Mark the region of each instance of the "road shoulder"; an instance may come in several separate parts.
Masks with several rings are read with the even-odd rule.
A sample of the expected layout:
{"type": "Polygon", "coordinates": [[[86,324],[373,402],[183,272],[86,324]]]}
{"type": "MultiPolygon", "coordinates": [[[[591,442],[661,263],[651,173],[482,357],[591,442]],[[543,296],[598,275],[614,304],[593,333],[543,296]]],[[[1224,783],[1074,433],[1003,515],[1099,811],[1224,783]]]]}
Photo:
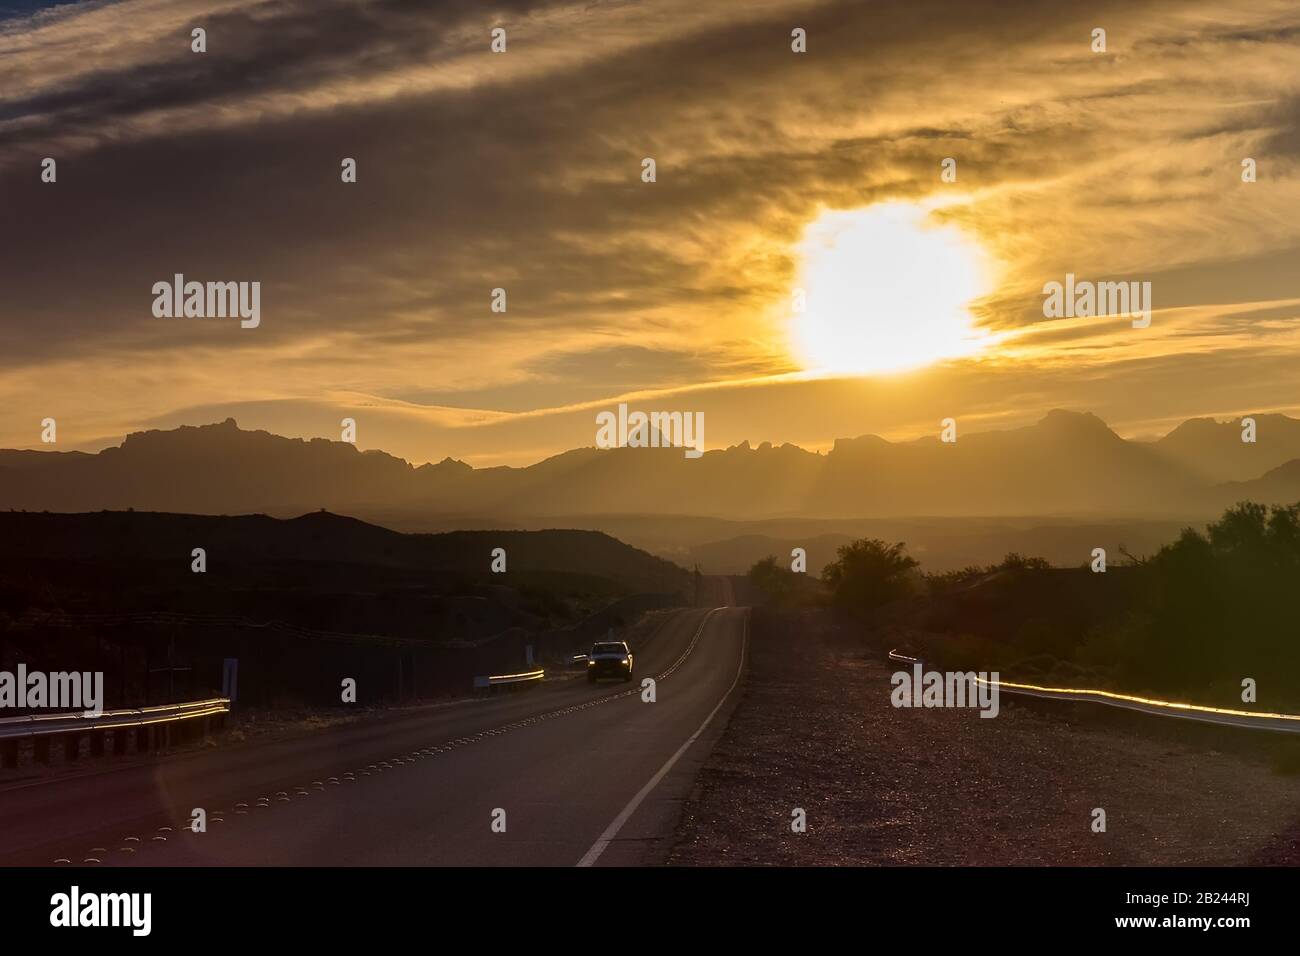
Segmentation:
{"type": "Polygon", "coordinates": [[[826,611],[753,612],[749,672],[737,709],[703,767],[683,813],[669,863],[683,865],[854,865],[887,864],[980,865],[1221,865],[1284,861],[1300,808],[1294,777],[1281,775],[1239,735],[1255,732],[1218,728],[1215,733],[1144,715],[1108,720],[1079,712],[1088,704],[1031,706],[1003,699],[1002,713],[991,721],[970,710],[896,709],[890,705],[890,666],[826,611]],[[1107,832],[1095,833],[1091,825],[1095,808],[1106,809],[1107,832]],[[791,832],[794,810],[806,812],[807,833],[791,832]]]}

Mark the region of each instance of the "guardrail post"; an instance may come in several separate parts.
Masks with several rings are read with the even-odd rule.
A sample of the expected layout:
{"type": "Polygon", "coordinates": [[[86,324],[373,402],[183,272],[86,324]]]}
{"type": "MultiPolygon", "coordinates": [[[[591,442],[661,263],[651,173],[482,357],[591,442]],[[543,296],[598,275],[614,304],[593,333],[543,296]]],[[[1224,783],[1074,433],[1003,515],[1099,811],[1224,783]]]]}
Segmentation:
{"type": "Polygon", "coordinates": [[[34,760],[41,765],[50,763],[52,742],[57,737],[65,761],[70,763],[80,759],[82,740],[88,737],[88,752],[93,757],[101,757],[106,753],[111,735],[113,754],[124,755],[130,748],[131,734],[135,735],[136,753],[145,753],[207,737],[215,727],[222,726],[229,707],[228,699],[208,699],[136,710],[123,710],[94,715],[83,713],[63,713],[46,716],[9,718],[0,721],[0,767],[13,768],[18,767],[21,751],[21,741],[31,736],[34,760]]]}

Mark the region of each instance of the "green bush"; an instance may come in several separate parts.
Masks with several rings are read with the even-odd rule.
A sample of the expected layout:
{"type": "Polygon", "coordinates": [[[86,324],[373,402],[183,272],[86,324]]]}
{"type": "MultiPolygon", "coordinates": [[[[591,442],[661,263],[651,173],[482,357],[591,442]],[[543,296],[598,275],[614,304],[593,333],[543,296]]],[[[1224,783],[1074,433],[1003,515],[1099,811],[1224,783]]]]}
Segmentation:
{"type": "Polygon", "coordinates": [[[906,554],[906,545],[901,542],[889,545],[878,539],[859,539],[839,548],[837,560],[824,567],[822,579],[831,590],[836,605],[856,610],[870,610],[895,600],[911,596],[915,591],[917,561],[906,554]]]}

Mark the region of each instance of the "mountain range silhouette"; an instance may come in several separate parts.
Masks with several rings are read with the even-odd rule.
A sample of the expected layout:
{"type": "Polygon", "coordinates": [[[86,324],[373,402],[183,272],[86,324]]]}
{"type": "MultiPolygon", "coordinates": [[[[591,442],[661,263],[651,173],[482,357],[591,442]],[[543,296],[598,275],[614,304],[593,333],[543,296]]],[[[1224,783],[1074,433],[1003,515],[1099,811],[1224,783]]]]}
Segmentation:
{"type": "Polygon", "coordinates": [[[1240,422],[1193,418],[1156,441],[1124,440],[1095,415],[1057,409],[1029,426],[999,431],[961,432],[952,444],[933,436],[895,443],[872,435],[837,440],[829,453],[814,453],[791,444],[750,446],[747,442],[688,460],[675,448],[574,449],[526,467],[475,468],[452,458],[417,466],[381,451],[360,451],[352,444],[320,438],[305,440],[240,429],[233,418],[214,424],[132,433],[119,445],[96,453],[0,450],[0,509],[70,511],[130,509],[208,514],[260,513],[290,516],[323,508],[347,514],[402,513],[508,519],[518,516],[644,514],[703,515],[728,518],[1031,515],[1201,516],[1243,499],[1280,503],[1300,501],[1300,421],[1277,413],[1256,415],[1257,442],[1244,443],[1240,422]]]}

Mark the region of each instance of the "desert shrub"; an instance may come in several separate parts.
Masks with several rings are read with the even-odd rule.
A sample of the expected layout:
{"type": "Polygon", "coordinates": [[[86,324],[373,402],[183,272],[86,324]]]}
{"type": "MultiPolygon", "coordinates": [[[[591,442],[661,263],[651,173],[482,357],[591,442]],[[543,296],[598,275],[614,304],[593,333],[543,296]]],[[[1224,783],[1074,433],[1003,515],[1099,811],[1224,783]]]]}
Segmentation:
{"type": "Polygon", "coordinates": [[[1079,653],[1079,660],[1099,663],[1108,658],[1124,674],[1140,679],[1148,687],[1194,691],[1224,680],[1226,675],[1270,680],[1275,692],[1300,701],[1300,602],[1295,599],[1300,580],[1300,505],[1279,508],[1244,502],[1228,510],[1202,533],[1190,528],[1137,569],[1136,605],[1131,612],[1092,632],[1079,653]]]}
{"type": "Polygon", "coordinates": [[[821,578],[830,589],[836,605],[853,610],[869,610],[915,593],[917,579],[914,570],[919,563],[907,554],[905,543],[888,544],[878,539],[860,539],[839,547],[836,560],[825,567],[821,578]]]}

